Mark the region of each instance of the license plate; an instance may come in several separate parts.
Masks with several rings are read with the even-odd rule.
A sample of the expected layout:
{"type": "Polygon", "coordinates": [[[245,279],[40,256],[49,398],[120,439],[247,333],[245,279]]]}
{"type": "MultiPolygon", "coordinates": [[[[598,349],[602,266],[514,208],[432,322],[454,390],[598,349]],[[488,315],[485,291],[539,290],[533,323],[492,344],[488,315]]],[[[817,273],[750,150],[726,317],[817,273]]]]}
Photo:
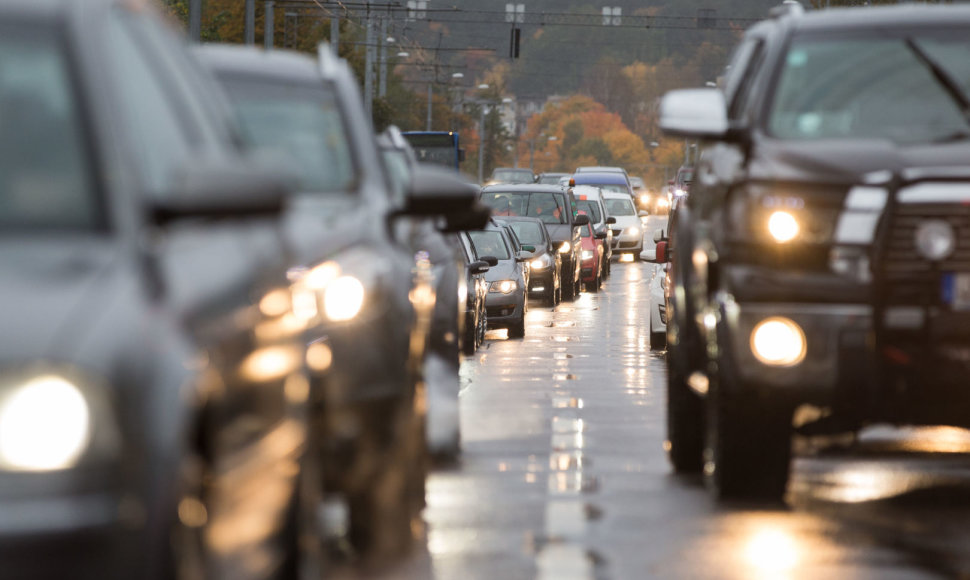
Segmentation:
{"type": "Polygon", "coordinates": [[[953,310],[964,311],[970,310],[970,273],[945,273],[943,276],[943,300],[953,308],[953,310]]]}

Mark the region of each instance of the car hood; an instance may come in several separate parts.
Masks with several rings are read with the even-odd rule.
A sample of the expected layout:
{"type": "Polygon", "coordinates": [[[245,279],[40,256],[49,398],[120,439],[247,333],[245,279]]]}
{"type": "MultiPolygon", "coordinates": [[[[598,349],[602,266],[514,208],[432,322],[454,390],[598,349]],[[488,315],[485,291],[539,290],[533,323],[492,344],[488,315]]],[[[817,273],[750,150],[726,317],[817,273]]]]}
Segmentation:
{"type": "Polygon", "coordinates": [[[545,224],[550,237],[553,242],[572,241],[572,226],[568,224],[545,224]]]}
{"type": "Polygon", "coordinates": [[[485,274],[485,279],[490,282],[499,280],[512,279],[516,279],[517,275],[516,267],[518,263],[513,260],[500,260],[496,266],[490,268],[485,274]]]}
{"type": "Polygon", "coordinates": [[[635,216],[614,216],[617,222],[611,226],[614,230],[625,229],[635,226],[640,226],[641,223],[639,217],[635,216]]]}
{"type": "Polygon", "coordinates": [[[97,317],[110,310],[117,295],[122,259],[120,248],[106,241],[64,240],[29,241],[9,239],[0,246],[0,316],[4,331],[0,336],[0,361],[7,362],[55,358],[70,359],[74,350],[80,347],[84,331],[92,326],[97,317]]]}
{"type": "Polygon", "coordinates": [[[895,173],[910,169],[928,169],[950,167],[966,167],[966,161],[970,154],[970,143],[964,142],[929,145],[901,145],[885,140],[827,140],[796,142],[771,139],[759,142],[749,169],[751,180],[783,180],[846,183],[857,183],[876,173],[889,171],[895,173]]]}

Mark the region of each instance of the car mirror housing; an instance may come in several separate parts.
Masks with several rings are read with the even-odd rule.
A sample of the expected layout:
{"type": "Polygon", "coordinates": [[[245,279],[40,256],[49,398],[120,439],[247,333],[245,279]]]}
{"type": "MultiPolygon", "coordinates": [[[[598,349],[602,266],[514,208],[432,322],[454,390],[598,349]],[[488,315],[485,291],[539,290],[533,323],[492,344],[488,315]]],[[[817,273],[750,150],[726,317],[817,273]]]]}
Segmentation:
{"type": "Polygon", "coordinates": [[[663,264],[669,262],[668,243],[664,241],[661,241],[657,243],[655,251],[654,263],[663,264]]]}
{"type": "Polygon", "coordinates": [[[286,196],[295,189],[296,176],[288,172],[268,165],[259,159],[251,156],[240,157],[192,158],[177,171],[174,181],[176,185],[173,192],[161,199],[151,202],[151,221],[158,226],[181,219],[194,218],[224,219],[263,216],[277,216],[282,212],[286,196]]]}
{"type": "Polygon", "coordinates": [[[533,253],[536,251],[536,247],[533,245],[522,245],[521,248],[523,251],[533,253]]]}
{"type": "Polygon", "coordinates": [[[574,226],[584,226],[589,224],[590,222],[588,215],[582,214],[576,216],[574,220],[574,226]]]}
{"type": "Polygon", "coordinates": [[[414,169],[405,207],[398,214],[414,216],[443,216],[447,217],[468,212],[474,209],[478,201],[479,187],[464,180],[452,171],[427,165],[419,165],[414,169]]]}
{"type": "Polygon", "coordinates": [[[470,263],[468,267],[470,272],[473,274],[483,274],[487,272],[490,268],[489,264],[485,261],[481,260],[470,263]]]}
{"type": "Polygon", "coordinates": [[[649,213],[648,212],[644,210],[640,210],[638,213],[638,217],[648,217],[649,215],[649,213]]]}
{"type": "Polygon", "coordinates": [[[647,262],[652,262],[657,263],[657,256],[656,249],[644,249],[640,254],[640,259],[647,262]]]}
{"type": "Polygon", "coordinates": [[[615,217],[611,216],[607,217],[605,223],[609,225],[612,225],[617,223],[617,221],[615,217]]]}
{"type": "Polygon", "coordinates": [[[497,257],[491,256],[484,256],[479,259],[486,263],[491,267],[494,267],[498,265],[498,261],[497,257]]]}
{"type": "Polygon", "coordinates": [[[723,93],[718,89],[710,88],[669,91],[663,98],[660,106],[659,127],[667,135],[677,137],[717,140],[726,140],[730,133],[730,126],[727,115],[727,108],[723,93]]]}
{"type": "Polygon", "coordinates": [[[664,238],[664,231],[661,227],[654,232],[653,239],[654,242],[657,243],[661,242],[664,238]]]}
{"type": "Polygon", "coordinates": [[[490,207],[480,202],[476,202],[471,208],[466,211],[458,213],[453,213],[445,216],[444,225],[438,229],[444,233],[456,233],[462,231],[473,231],[485,229],[491,219],[492,211],[490,207]]]}

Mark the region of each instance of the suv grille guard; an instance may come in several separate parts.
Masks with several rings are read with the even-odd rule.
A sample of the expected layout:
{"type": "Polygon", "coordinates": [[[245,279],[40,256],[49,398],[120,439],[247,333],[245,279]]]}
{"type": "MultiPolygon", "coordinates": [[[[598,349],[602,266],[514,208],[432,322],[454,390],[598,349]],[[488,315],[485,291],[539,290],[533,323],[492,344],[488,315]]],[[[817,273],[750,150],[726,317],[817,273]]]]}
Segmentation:
{"type": "MultiPolygon", "coordinates": [[[[945,271],[944,263],[951,264],[957,260],[932,260],[920,256],[915,247],[915,238],[911,233],[906,241],[900,240],[900,232],[909,233],[910,225],[920,219],[928,206],[950,206],[962,210],[962,215],[949,218],[962,220],[957,232],[955,252],[970,249],[970,238],[964,236],[970,229],[970,175],[969,168],[906,169],[882,185],[888,190],[888,200],[875,233],[871,257],[872,281],[871,294],[876,354],[880,360],[887,356],[897,362],[905,362],[896,356],[903,356],[890,339],[892,330],[887,323],[887,315],[893,307],[918,308],[921,314],[919,324],[907,327],[907,335],[917,339],[919,345],[931,345],[931,310],[942,305],[941,273],[945,271]],[[944,199],[929,199],[925,202],[903,203],[900,199],[901,194],[916,186],[934,184],[965,184],[967,188],[966,200],[944,199]],[[914,259],[929,266],[925,269],[914,268],[912,273],[894,273],[889,266],[894,260],[898,260],[907,243],[912,243],[914,259]]],[[[930,212],[925,218],[938,217],[930,212]]],[[[965,265],[970,274],[970,260],[965,265]]]]}

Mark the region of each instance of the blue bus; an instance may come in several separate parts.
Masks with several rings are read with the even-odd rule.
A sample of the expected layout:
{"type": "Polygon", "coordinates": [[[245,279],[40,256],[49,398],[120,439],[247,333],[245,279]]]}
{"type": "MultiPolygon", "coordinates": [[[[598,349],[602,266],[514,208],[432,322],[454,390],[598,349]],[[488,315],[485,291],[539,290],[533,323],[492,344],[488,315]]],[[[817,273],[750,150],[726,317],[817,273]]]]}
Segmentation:
{"type": "Polygon", "coordinates": [[[455,132],[412,131],[401,133],[414,150],[419,162],[440,165],[459,171],[461,162],[465,160],[464,150],[460,148],[459,134],[455,132]]]}

